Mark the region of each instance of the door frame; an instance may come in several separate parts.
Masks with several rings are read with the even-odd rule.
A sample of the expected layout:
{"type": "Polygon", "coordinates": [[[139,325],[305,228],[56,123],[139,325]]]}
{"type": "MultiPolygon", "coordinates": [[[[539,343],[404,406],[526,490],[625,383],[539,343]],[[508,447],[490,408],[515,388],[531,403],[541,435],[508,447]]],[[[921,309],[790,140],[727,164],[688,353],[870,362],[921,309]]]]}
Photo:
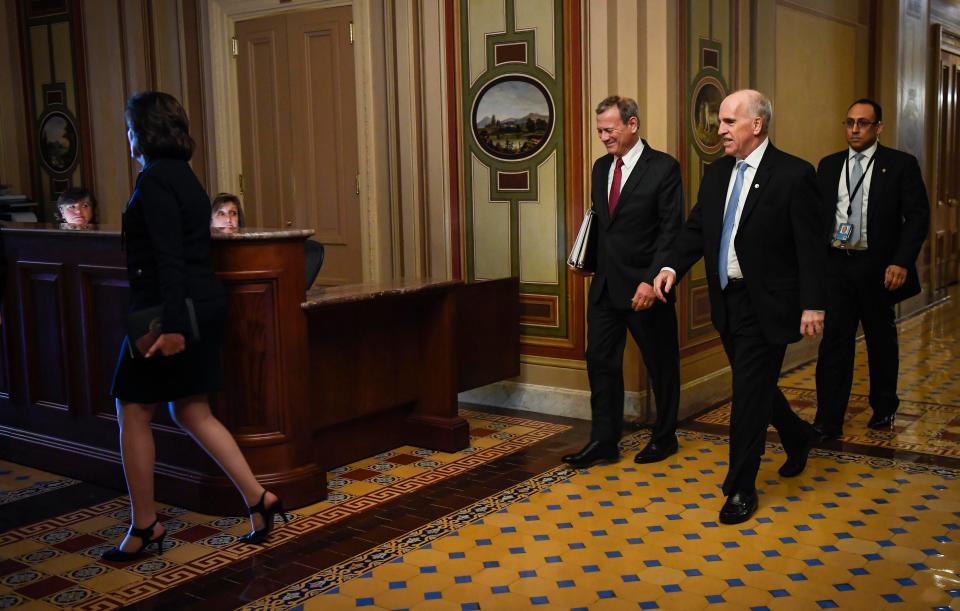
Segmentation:
{"type": "MultiPolygon", "coordinates": [[[[939,23],[933,23],[930,27],[928,74],[929,92],[934,93],[928,97],[928,115],[934,119],[930,122],[927,157],[930,161],[928,167],[931,189],[929,195],[931,206],[931,217],[935,219],[940,193],[936,190],[939,178],[938,174],[940,162],[939,143],[941,128],[940,122],[941,108],[940,92],[942,84],[941,73],[941,53],[946,50],[955,53],[960,52],[960,33],[939,23]]],[[[942,263],[936,259],[937,248],[936,239],[937,228],[935,222],[931,222],[927,242],[930,253],[931,269],[929,290],[933,301],[944,298],[947,292],[941,287],[942,263]]]]}
{"type": "Polygon", "coordinates": [[[377,72],[375,59],[384,55],[384,38],[366,34],[383,29],[383,10],[377,11],[373,5],[376,0],[300,0],[295,3],[277,4],[276,0],[209,0],[199,3],[203,36],[203,65],[209,76],[204,82],[206,98],[212,102],[206,106],[206,122],[213,127],[212,137],[207,139],[214,181],[219,190],[239,192],[239,176],[242,172],[238,96],[236,66],[232,56],[230,41],[238,21],[290,12],[347,6],[352,6],[355,37],[355,74],[357,105],[357,123],[361,256],[362,276],[364,281],[376,281],[391,277],[391,236],[389,199],[390,167],[381,154],[384,146],[383,135],[387,133],[387,117],[381,106],[375,104],[377,86],[373,79],[377,72]]]}

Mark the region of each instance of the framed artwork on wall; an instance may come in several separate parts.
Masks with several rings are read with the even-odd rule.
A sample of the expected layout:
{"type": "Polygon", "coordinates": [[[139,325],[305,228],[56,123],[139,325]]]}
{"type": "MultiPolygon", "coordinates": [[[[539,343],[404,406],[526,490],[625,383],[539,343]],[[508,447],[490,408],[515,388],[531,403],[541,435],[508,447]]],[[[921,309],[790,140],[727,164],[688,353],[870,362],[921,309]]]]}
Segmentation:
{"type": "Polygon", "coordinates": [[[718,153],[721,147],[721,141],[718,133],[719,123],[718,115],[720,104],[726,95],[726,91],[720,80],[712,76],[704,76],[695,84],[692,98],[690,124],[694,142],[698,149],[709,156],[718,153]]]}
{"type": "Polygon", "coordinates": [[[51,173],[57,175],[69,173],[76,164],[78,156],[78,139],[77,130],[72,119],[66,113],[59,111],[48,112],[41,120],[38,137],[38,147],[41,161],[51,173]]]}
{"type": "Polygon", "coordinates": [[[494,79],[483,88],[477,96],[473,108],[471,125],[474,137],[481,149],[498,160],[513,161],[526,159],[534,155],[544,147],[549,140],[554,127],[554,109],[551,97],[545,86],[531,76],[511,74],[494,79]]]}

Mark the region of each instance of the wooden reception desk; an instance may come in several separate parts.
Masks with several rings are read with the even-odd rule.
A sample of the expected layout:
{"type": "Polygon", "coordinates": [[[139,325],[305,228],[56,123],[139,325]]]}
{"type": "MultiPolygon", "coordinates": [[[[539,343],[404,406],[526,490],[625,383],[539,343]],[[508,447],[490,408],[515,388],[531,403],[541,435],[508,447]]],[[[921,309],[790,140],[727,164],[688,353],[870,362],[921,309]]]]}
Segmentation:
{"type": "MultiPolygon", "coordinates": [[[[212,398],[214,412],[235,435],[259,480],[294,508],[326,498],[326,470],[406,443],[449,452],[468,446],[468,426],[457,410],[457,392],[519,374],[518,279],[477,282],[415,280],[304,290],[304,241],[311,231],[246,229],[234,234],[214,234],[213,260],[229,296],[228,331],[224,346],[225,390],[212,398]]],[[[2,231],[7,270],[0,361],[0,458],[124,490],[114,404],[108,395],[127,306],[127,283],[118,229],[107,227],[81,231],[59,229],[56,225],[6,224],[2,231]]],[[[244,505],[218,467],[160,409],[155,420],[158,500],[194,510],[219,514],[241,514],[244,505]]]]}

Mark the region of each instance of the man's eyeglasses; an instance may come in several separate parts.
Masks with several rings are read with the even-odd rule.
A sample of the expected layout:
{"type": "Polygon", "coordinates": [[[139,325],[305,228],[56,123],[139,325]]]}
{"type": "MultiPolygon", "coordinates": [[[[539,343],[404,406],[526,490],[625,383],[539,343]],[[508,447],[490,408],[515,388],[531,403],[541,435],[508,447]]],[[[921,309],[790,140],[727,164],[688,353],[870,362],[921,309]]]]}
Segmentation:
{"type": "Polygon", "coordinates": [[[848,118],[843,123],[844,126],[849,129],[853,129],[855,126],[861,128],[859,129],[864,129],[871,125],[879,124],[879,121],[872,121],[864,119],[856,119],[856,120],[848,118]]]}

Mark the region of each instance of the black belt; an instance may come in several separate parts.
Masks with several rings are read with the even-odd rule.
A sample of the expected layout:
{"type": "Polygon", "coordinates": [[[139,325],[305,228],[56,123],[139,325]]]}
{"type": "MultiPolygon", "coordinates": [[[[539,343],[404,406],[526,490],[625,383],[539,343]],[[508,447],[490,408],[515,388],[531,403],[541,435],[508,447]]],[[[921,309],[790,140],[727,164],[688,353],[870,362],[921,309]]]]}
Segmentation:
{"type": "Polygon", "coordinates": [[[866,255],[869,251],[866,249],[860,249],[846,248],[832,247],[831,250],[840,253],[844,253],[845,255],[853,257],[866,255]]]}
{"type": "Polygon", "coordinates": [[[725,293],[726,292],[730,292],[738,290],[742,290],[746,288],[745,282],[743,278],[728,278],[727,286],[723,289],[725,293]]]}

